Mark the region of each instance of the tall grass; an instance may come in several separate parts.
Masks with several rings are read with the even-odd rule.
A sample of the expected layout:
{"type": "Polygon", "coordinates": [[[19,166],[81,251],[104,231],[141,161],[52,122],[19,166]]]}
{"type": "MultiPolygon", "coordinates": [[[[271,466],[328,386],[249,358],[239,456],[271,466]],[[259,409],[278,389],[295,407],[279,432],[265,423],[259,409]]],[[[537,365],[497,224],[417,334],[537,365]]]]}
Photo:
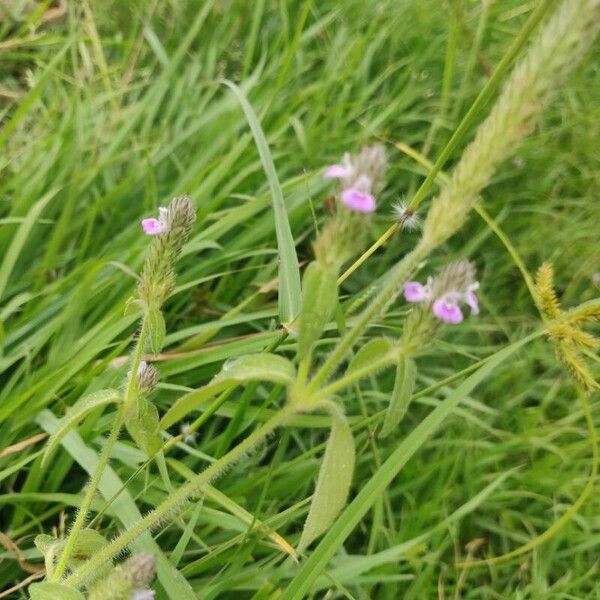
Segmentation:
{"type": "Polygon", "coordinates": [[[125,565],[112,572],[110,597],[125,597],[144,583],[161,598],[302,597],[407,598],[591,598],[596,591],[596,461],[593,383],[598,359],[582,328],[597,315],[597,138],[598,132],[597,2],[485,3],[484,7],[463,2],[220,2],[164,4],[147,1],[135,3],[66,3],[64,13],[17,2],[0,14],[2,191],[0,286],[1,347],[0,462],[3,525],[0,597],[48,597],[67,588],[26,587],[45,576],[59,586],[87,586],[125,550],[155,556],[158,578],[131,578],[125,565]],[[402,355],[409,306],[397,299],[401,284],[418,269],[432,275],[457,258],[469,258],[478,269],[481,314],[424,339],[407,411],[390,435],[380,436],[402,355]],[[375,215],[368,219],[337,290],[330,266],[314,260],[312,242],[332,223],[324,197],[339,192],[321,177],[323,167],[375,140],[385,143],[390,166],[375,215]],[[142,313],[128,309],[149,247],[138,221],[182,193],[193,199],[198,220],[176,266],[177,280],[163,308],[167,334],[163,341],[157,289],[140,294],[142,313]],[[530,274],[544,261],[551,262],[562,309],[550,315],[530,274]],[[422,233],[391,230],[391,205],[400,198],[426,217],[422,233]],[[161,381],[152,395],[133,379],[142,358],[157,366],[161,381]],[[579,379],[563,353],[577,335],[580,360],[590,379],[579,379]],[[51,456],[44,452],[44,435],[63,431],[51,456]],[[299,304],[299,267],[305,274],[302,294],[316,306],[299,304]],[[116,412],[108,388],[129,399],[116,412]],[[483,197],[482,221],[469,211],[483,197]],[[426,195],[436,183],[442,186],[431,203],[426,195]],[[235,94],[220,82],[236,81],[235,94]],[[371,242],[373,250],[351,265],[371,242]]]}

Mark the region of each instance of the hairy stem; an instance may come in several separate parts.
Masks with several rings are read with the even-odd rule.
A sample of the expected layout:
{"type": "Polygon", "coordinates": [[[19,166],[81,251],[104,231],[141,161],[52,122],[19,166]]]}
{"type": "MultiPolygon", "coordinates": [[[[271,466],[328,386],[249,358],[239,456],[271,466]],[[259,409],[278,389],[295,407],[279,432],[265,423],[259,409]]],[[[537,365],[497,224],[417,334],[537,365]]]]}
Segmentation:
{"type": "Polygon", "coordinates": [[[297,410],[293,405],[288,405],[257,429],[239,444],[217,461],[179,488],[162,503],[110,543],[71,575],[64,580],[67,585],[80,586],[103,565],[125,549],[138,536],[145,531],[153,529],[192,497],[200,492],[203,487],[221,473],[243,457],[289,418],[297,410]]]}
{"type": "Polygon", "coordinates": [[[101,452],[97,466],[86,489],[85,495],[78,512],[54,571],[51,580],[58,581],[65,572],[74,550],[79,534],[85,525],[89,511],[104,471],[109,461],[111,452],[117,440],[125,419],[125,415],[132,402],[136,400],[136,375],[142,356],[148,333],[147,321],[144,317],[132,359],[131,368],[124,400],[120,405],[108,437],[101,452]]]}
{"type": "Polygon", "coordinates": [[[424,257],[429,253],[430,249],[427,245],[421,243],[408,254],[401,261],[390,273],[378,294],[374,297],[370,305],[362,312],[354,326],[344,336],[315,375],[307,388],[309,392],[314,392],[332,375],[334,371],[350,351],[357,340],[373,321],[380,316],[399,293],[401,285],[424,257]]]}

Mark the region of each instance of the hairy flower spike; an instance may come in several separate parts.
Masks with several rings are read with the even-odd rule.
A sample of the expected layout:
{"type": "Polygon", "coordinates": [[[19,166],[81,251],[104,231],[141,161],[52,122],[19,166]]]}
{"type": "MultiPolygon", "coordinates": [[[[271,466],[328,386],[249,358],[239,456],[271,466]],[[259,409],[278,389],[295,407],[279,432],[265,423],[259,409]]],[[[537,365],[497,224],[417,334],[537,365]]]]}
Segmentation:
{"type": "Polygon", "coordinates": [[[360,213],[369,213],[374,212],[376,205],[375,194],[383,188],[383,180],[387,166],[387,159],[384,147],[380,143],[372,146],[364,147],[357,156],[345,153],[341,163],[329,166],[325,171],[324,176],[328,178],[336,178],[341,180],[343,190],[341,196],[342,203],[351,210],[360,213]]]}
{"type": "MultiPolygon", "coordinates": [[[[599,316],[592,314],[582,318],[568,320],[550,327],[548,336],[554,344],[558,360],[564,365],[573,379],[578,382],[589,394],[599,387],[591,373],[582,354],[582,351],[598,348],[599,342],[595,337],[580,327],[585,323],[593,320],[599,316]]],[[[535,299],[541,313],[547,320],[554,320],[564,314],[557,296],[554,286],[554,274],[552,265],[544,262],[538,270],[535,283],[535,299]]]]}
{"type": "Polygon", "coordinates": [[[159,308],[173,290],[175,283],[175,277],[174,266],[189,235],[195,219],[195,211],[191,201],[188,197],[179,197],[172,200],[167,208],[161,208],[159,221],[162,231],[155,234],[144,267],[138,289],[138,294],[148,307],[159,308]]]}
{"type": "Polygon", "coordinates": [[[136,554],[115,568],[108,576],[97,583],[90,589],[89,600],[153,600],[155,593],[148,588],[155,575],[155,557],[150,554],[136,554]]]}
{"type": "Polygon", "coordinates": [[[520,141],[532,132],[535,116],[539,113],[550,96],[558,90],[565,77],[589,50],[600,29],[600,2],[596,0],[565,0],[547,23],[536,40],[514,69],[489,115],[479,127],[473,140],[465,150],[460,161],[455,168],[448,184],[432,203],[424,225],[423,245],[430,250],[440,245],[461,227],[478,199],[481,191],[488,183],[501,162],[508,158],[520,141]]]}
{"type": "Polygon", "coordinates": [[[154,390],[159,381],[159,374],[155,367],[142,360],[139,365],[137,372],[137,377],[136,377],[138,389],[142,395],[148,395],[154,390]]]}
{"type": "Polygon", "coordinates": [[[449,265],[435,278],[429,278],[425,286],[413,280],[404,284],[404,296],[407,301],[413,303],[424,303],[431,306],[433,313],[438,320],[448,324],[458,324],[464,319],[460,304],[467,304],[470,308],[471,314],[476,315],[480,312],[476,291],[480,285],[475,279],[475,268],[468,260],[462,260],[449,265]]]}

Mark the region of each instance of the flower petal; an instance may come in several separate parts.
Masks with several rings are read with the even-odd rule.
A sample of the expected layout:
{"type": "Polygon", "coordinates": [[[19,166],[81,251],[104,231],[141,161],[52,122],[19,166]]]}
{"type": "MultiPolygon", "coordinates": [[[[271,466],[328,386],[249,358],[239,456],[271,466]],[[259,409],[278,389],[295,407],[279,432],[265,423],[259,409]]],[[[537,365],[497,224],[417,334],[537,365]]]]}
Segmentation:
{"type": "Polygon", "coordinates": [[[147,218],[140,221],[144,232],[148,235],[157,235],[164,232],[167,226],[157,219],[153,218],[147,218]]]}
{"type": "Polygon", "coordinates": [[[334,164],[327,167],[324,173],[324,177],[329,178],[341,178],[350,177],[352,174],[351,167],[339,164],[334,164]]]}
{"type": "Polygon", "coordinates": [[[469,291],[465,294],[464,299],[465,303],[470,307],[472,315],[479,315],[479,304],[477,296],[474,291],[469,291]]]}
{"type": "Polygon", "coordinates": [[[446,300],[444,296],[433,303],[433,313],[438,319],[448,324],[457,324],[463,321],[463,315],[459,306],[446,300]]]}
{"type": "Polygon", "coordinates": [[[419,302],[423,302],[429,300],[429,295],[428,291],[425,286],[420,283],[416,281],[409,281],[404,284],[404,296],[407,301],[413,303],[419,302]]]}
{"type": "Polygon", "coordinates": [[[363,213],[370,213],[374,211],[376,207],[376,200],[371,194],[362,192],[354,188],[347,188],[342,193],[341,199],[344,204],[353,211],[363,213]]]}

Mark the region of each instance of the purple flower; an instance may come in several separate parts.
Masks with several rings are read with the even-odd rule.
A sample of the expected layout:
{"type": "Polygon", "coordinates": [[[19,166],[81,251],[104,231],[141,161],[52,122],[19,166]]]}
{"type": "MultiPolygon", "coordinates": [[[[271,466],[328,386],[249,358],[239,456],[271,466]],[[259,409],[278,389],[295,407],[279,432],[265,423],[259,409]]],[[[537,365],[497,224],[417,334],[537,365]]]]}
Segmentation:
{"type": "Polygon", "coordinates": [[[370,213],[375,211],[376,207],[376,200],[370,193],[362,192],[355,188],[349,188],[344,190],[343,190],[341,198],[344,204],[353,211],[363,213],[370,213]]]}
{"type": "Polygon", "coordinates": [[[159,218],[147,218],[142,220],[141,223],[144,232],[148,235],[156,235],[164,233],[168,230],[168,224],[167,220],[168,210],[163,207],[159,207],[159,218]]]}
{"type": "Polygon", "coordinates": [[[418,303],[431,300],[431,292],[428,286],[424,286],[420,283],[416,281],[412,281],[404,283],[404,296],[407,301],[413,303],[418,303]]]}
{"type": "Polygon", "coordinates": [[[463,315],[459,305],[444,297],[435,301],[432,309],[435,316],[440,320],[448,324],[457,324],[463,321],[463,315]]]}
{"type": "Polygon", "coordinates": [[[427,284],[423,285],[415,280],[404,283],[404,296],[407,301],[413,303],[425,303],[429,304],[435,317],[446,324],[457,324],[463,321],[464,317],[461,308],[461,304],[469,305],[472,315],[479,315],[479,305],[477,296],[475,292],[480,285],[475,279],[475,268],[467,261],[459,261],[448,266],[435,278],[428,278],[427,284]]]}
{"type": "Polygon", "coordinates": [[[324,171],[324,177],[340,179],[342,186],[341,201],[346,207],[355,212],[364,213],[372,213],[376,208],[376,199],[374,193],[378,192],[383,186],[383,178],[387,165],[387,161],[384,149],[380,144],[363,148],[358,155],[352,155],[345,153],[341,163],[331,165],[324,171]]]}

